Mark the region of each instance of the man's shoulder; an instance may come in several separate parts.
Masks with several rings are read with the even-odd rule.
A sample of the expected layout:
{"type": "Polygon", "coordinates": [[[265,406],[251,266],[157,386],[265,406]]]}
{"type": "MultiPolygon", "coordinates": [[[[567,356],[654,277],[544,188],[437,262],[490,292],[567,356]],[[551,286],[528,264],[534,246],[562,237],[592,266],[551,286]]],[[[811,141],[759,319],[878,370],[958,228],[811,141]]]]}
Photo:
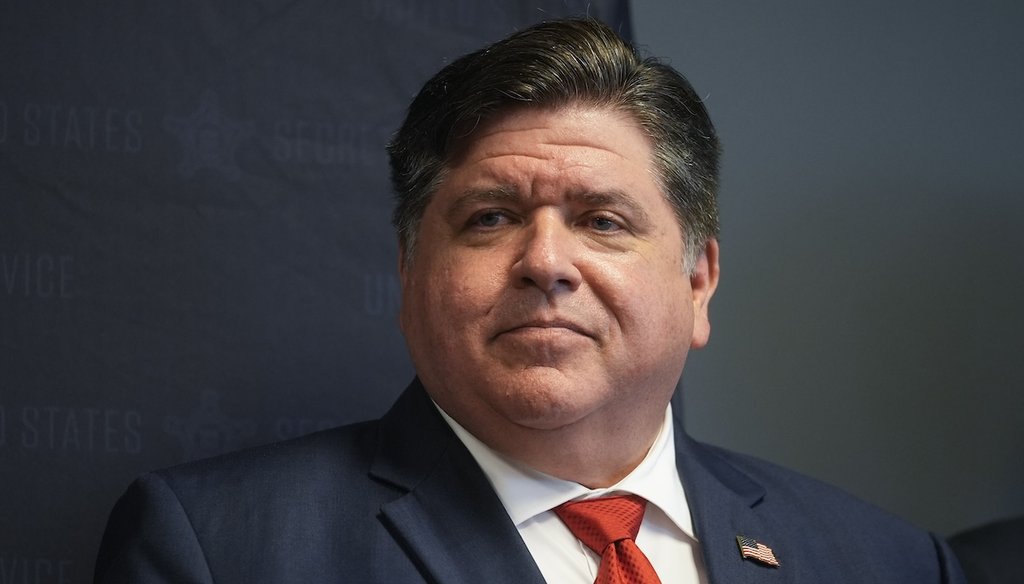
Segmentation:
{"type": "Polygon", "coordinates": [[[903,519],[836,486],[822,480],[770,461],[751,455],[708,444],[700,444],[711,455],[720,459],[763,488],[763,499],[756,504],[771,509],[784,509],[796,506],[804,512],[799,515],[841,515],[855,521],[879,523],[897,530],[919,534],[923,531],[903,519]]]}
{"type": "Polygon", "coordinates": [[[351,532],[370,532],[381,527],[378,517],[382,507],[402,496],[406,491],[375,471],[385,439],[381,421],[370,421],[331,429],[292,439],[149,472],[136,480],[120,498],[110,516],[97,562],[97,575],[108,575],[112,581],[137,581],[136,574],[173,568],[191,576],[172,580],[212,581],[208,573],[218,573],[218,581],[247,582],[320,581],[325,573],[337,573],[343,581],[376,581],[369,573],[413,573],[416,569],[403,561],[352,563],[375,555],[400,557],[395,541],[379,537],[351,540],[351,532]],[[162,558],[168,565],[150,566],[150,558],[162,558]]]}
{"type": "Polygon", "coordinates": [[[192,461],[147,473],[137,481],[143,485],[163,484],[185,503],[193,499],[241,501],[247,499],[263,499],[276,498],[283,492],[299,493],[327,487],[351,486],[357,482],[365,484],[378,442],[378,421],[367,421],[320,431],[296,438],[249,448],[199,460],[192,461]]]}
{"type": "Polygon", "coordinates": [[[415,380],[380,419],[363,421],[316,432],[296,438],[267,444],[157,470],[143,475],[129,491],[138,494],[168,493],[186,508],[194,505],[206,508],[223,503],[231,507],[265,505],[289,505],[329,498],[337,504],[354,506],[357,513],[366,505],[378,504],[403,491],[403,472],[410,471],[413,483],[420,473],[428,472],[437,457],[444,453],[451,433],[415,380]]]}
{"type": "Polygon", "coordinates": [[[719,529],[715,522],[723,519],[736,520],[735,529],[752,529],[758,532],[742,534],[765,540],[789,569],[805,570],[807,574],[828,575],[834,581],[840,581],[961,582],[960,570],[951,552],[941,539],[921,528],[836,486],[753,456],[706,444],[694,443],[691,450],[720,482],[702,484],[705,488],[713,484],[726,485],[745,509],[726,508],[719,496],[693,493],[698,500],[718,508],[714,511],[696,509],[705,530],[719,529]],[[843,573],[853,569],[854,576],[843,573]]]}

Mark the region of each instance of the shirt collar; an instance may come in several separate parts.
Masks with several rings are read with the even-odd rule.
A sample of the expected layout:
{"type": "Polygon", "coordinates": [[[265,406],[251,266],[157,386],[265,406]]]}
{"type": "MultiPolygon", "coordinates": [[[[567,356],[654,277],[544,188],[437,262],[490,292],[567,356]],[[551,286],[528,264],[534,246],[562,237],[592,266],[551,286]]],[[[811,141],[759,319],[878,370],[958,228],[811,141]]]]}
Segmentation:
{"type": "Polygon", "coordinates": [[[438,411],[469,451],[489,479],[511,519],[517,526],[534,517],[570,500],[590,498],[624,492],[638,495],[660,508],[685,534],[694,538],[694,532],[686,498],[676,464],[673,420],[670,403],[659,433],[647,454],[638,466],[619,482],[607,488],[591,489],[575,482],[563,480],[530,468],[494,451],[461,426],[438,406],[438,411]]]}

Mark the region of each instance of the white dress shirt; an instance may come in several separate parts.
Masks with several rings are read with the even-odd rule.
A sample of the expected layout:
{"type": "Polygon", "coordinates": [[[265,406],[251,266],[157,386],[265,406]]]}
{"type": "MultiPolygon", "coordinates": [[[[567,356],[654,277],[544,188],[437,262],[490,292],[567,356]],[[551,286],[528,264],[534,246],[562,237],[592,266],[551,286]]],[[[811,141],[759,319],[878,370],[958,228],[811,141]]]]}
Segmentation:
{"type": "Polygon", "coordinates": [[[569,500],[590,498],[619,493],[631,493],[643,497],[648,503],[636,542],[651,562],[663,583],[706,584],[706,577],[698,542],[695,538],[687,501],[675,462],[671,404],[666,410],[663,426],[643,461],[629,474],[616,484],[608,488],[592,489],[533,470],[494,451],[463,428],[442,410],[437,408],[486,474],[545,578],[550,584],[594,584],[601,558],[579,541],[551,510],[569,500]]]}

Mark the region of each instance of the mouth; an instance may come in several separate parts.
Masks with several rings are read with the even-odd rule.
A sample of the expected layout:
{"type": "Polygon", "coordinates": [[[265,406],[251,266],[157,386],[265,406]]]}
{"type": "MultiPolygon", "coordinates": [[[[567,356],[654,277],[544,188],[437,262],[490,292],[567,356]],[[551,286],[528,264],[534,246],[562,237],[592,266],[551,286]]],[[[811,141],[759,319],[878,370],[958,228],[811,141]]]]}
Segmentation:
{"type": "Polygon", "coordinates": [[[538,333],[542,334],[548,332],[554,333],[563,332],[572,333],[590,338],[594,336],[585,328],[575,322],[563,319],[535,319],[513,325],[500,331],[494,338],[507,334],[528,333],[538,333]]]}

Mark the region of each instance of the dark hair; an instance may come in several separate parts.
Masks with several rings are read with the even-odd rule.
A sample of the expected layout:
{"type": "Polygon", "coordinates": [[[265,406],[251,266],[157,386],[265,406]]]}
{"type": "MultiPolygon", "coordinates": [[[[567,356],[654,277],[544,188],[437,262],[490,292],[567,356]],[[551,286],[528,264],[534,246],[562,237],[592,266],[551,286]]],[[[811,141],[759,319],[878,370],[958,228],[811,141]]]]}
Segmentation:
{"type": "Polygon", "coordinates": [[[607,26],[591,19],[553,21],[535,25],[485,48],[455,60],[427,82],[410,106],[405,121],[389,146],[392,182],[398,199],[392,218],[408,258],[414,253],[415,239],[424,210],[445,175],[447,160],[460,140],[465,140],[481,122],[511,108],[580,105],[609,108],[630,115],[651,138],[655,168],[666,196],[674,207],[684,235],[688,271],[709,239],[718,234],[717,185],[719,145],[707,111],[688,81],[674,69],[653,58],[645,58],[607,26]]]}

